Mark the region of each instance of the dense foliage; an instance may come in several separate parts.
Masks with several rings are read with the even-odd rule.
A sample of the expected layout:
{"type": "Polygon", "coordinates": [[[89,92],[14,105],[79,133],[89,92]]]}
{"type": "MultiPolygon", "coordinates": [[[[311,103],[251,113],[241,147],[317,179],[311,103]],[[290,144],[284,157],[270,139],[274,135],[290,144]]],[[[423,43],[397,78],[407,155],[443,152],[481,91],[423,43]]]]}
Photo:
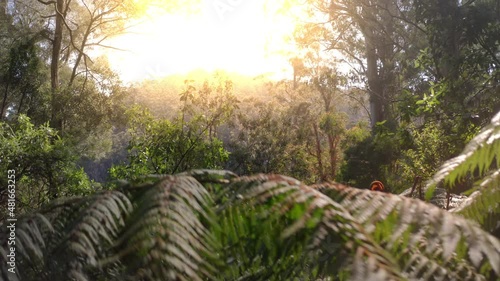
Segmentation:
{"type": "MultiPolygon", "coordinates": [[[[83,170],[75,165],[76,156],[54,129],[50,128],[47,124],[36,126],[32,124],[29,118],[24,115],[20,115],[14,127],[5,123],[0,123],[0,170],[5,172],[6,176],[8,170],[14,170],[15,174],[17,190],[16,201],[17,199],[18,212],[30,212],[39,208],[44,204],[56,198],[88,194],[94,191],[92,184],[83,170]]],[[[0,216],[3,220],[7,214],[6,188],[2,191],[3,197],[0,216]]],[[[7,176],[0,179],[2,187],[7,187],[7,176]]]]}
{"type": "Polygon", "coordinates": [[[138,0],[53,0],[0,1],[0,240],[1,280],[296,280],[338,279],[377,280],[437,279],[454,280],[498,280],[500,273],[500,170],[500,114],[500,74],[500,5],[498,0],[455,1],[451,0],[395,0],[279,1],[280,13],[304,16],[295,9],[305,10],[310,20],[301,19],[290,41],[300,50],[289,57],[294,76],[276,82],[263,76],[249,77],[218,71],[211,73],[196,72],[124,85],[105,58],[97,57],[109,38],[127,31],[130,25],[153,7],[163,7],[166,12],[195,10],[200,1],[138,0]],[[15,171],[17,228],[18,274],[6,273],[5,232],[11,170],[15,171]],[[451,193],[462,193],[470,197],[447,213],[415,198],[407,198],[413,185],[424,185],[422,199],[436,202],[437,194],[449,199],[451,193]],[[381,180],[391,195],[364,190],[373,180],[381,180]]]}
{"type": "Polygon", "coordinates": [[[147,112],[142,111],[138,108],[134,108],[127,113],[131,115],[129,132],[131,136],[128,147],[128,163],[111,167],[110,172],[111,177],[115,179],[134,179],[149,174],[173,174],[177,172],[198,168],[220,169],[228,158],[228,153],[224,148],[222,142],[215,137],[210,137],[207,128],[198,117],[186,122],[176,119],[172,122],[167,120],[156,120],[147,112]]]}
{"type": "MultiPolygon", "coordinates": [[[[254,176],[239,177],[228,171],[195,170],[170,176],[152,176],[135,179],[133,183],[123,183],[118,188],[82,197],[75,196],[53,201],[34,213],[21,217],[17,227],[23,234],[16,241],[19,251],[16,274],[9,273],[4,259],[1,273],[4,280],[179,280],[278,280],[298,278],[312,279],[335,278],[346,280],[492,280],[500,278],[500,241],[474,222],[419,200],[385,193],[354,188],[335,183],[326,183],[309,186],[287,176],[259,174],[254,176]]],[[[489,125],[478,134],[461,154],[445,163],[429,184],[427,192],[431,192],[436,183],[451,183],[479,168],[483,177],[476,194],[458,213],[478,220],[487,229],[498,235],[500,216],[498,202],[487,201],[487,196],[499,196],[500,112],[489,125]]],[[[1,244],[6,245],[9,237],[5,221],[2,225],[1,244]]],[[[8,255],[2,248],[2,260],[8,255]]]]}

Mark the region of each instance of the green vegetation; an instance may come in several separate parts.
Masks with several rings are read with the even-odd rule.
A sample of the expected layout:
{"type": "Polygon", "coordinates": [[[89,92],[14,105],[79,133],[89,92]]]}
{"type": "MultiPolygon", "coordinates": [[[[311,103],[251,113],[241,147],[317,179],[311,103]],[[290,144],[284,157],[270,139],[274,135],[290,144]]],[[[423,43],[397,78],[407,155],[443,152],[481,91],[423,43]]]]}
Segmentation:
{"type": "MultiPolygon", "coordinates": [[[[229,153],[225,150],[221,141],[209,133],[208,127],[203,125],[203,119],[199,116],[187,122],[177,119],[173,121],[165,120],[154,120],[148,112],[141,112],[139,108],[134,108],[128,113],[132,116],[130,120],[130,133],[131,137],[128,148],[128,163],[111,167],[110,172],[112,179],[135,179],[150,174],[171,174],[182,171],[198,168],[220,169],[228,159],[229,153]]],[[[209,124],[215,124],[214,119],[209,124]]]]}
{"type": "MultiPolygon", "coordinates": [[[[294,75],[279,81],[218,71],[207,73],[199,71],[124,85],[105,57],[98,56],[109,38],[124,32],[147,11],[162,6],[166,12],[189,12],[198,8],[201,1],[142,0],[46,1],[0,1],[0,245],[0,280],[500,280],[500,4],[496,0],[454,1],[450,0],[302,1],[300,6],[311,18],[299,21],[291,41],[299,50],[288,58],[294,75]],[[9,207],[14,201],[16,218],[16,274],[7,271],[9,207]],[[442,210],[424,201],[437,197],[436,190],[469,196],[452,210],[442,210]],[[421,178],[424,183],[425,200],[401,196],[421,178]],[[381,180],[391,195],[365,190],[373,180],[381,180]],[[14,183],[16,199],[8,198],[14,183]]],[[[281,15],[293,17],[297,3],[291,0],[282,1],[281,15]]]]}
{"type": "MultiPolygon", "coordinates": [[[[55,198],[91,194],[95,189],[83,170],[75,165],[76,155],[59,136],[56,131],[46,124],[39,126],[34,126],[28,117],[20,115],[15,126],[10,126],[2,122],[0,129],[0,169],[6,175],[8,170],[15,170],[17,191],[16,196],[18,212],[30,212],[38,209],[43,205],[55,198]]],[[[6,203],[1,206],[2,213],[0,217],[4,220],[7,216],[6,203]]],[[[7,176],[1,179],[2,186],[7,187],[7,176]]]]}

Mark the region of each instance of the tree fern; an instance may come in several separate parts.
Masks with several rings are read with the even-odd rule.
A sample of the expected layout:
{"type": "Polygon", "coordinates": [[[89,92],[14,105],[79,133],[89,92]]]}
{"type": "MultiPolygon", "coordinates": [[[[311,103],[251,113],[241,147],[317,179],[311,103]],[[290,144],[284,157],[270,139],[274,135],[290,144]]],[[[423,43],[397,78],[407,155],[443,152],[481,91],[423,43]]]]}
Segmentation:
{"type": "Polygon", "coordinates": [[[22,280],[23,275],[19,269],[29,263],[35,263],[43,259],[47,241],[47,236],[54,231],[50,222],[42,215],[38,214],[31,215],[20,218],[16,223],[16,244],[12,245],[8,244],[10,233],[5,232],[5,231],[10,223],[4,222],[0,225],[2,228],[2,232],[0,232],[0,239],[2,247],[0,249],[1,274],[2,280],[22,280]],[[16,259],[22,261],[17,264],[14,273],[8,271],[8,262],[11,260],[6,256],[9,254],[11,246],[16,246],[16,259]]]}
{"type": "Polygon", "coordinates": [[[480,184],[476,191],[473,192],[465,201],[461,206],[451,210],[451,212],[457,213],[464,217],[469,218],[477,222],[486,230],[494,234],[498,238],[500,238],[500,170],[497,170],[486,177],[480,184]]]}
{"type": "Polygon", "coordinates": [[[473,219],[481,224],[484,228],[500,237],[500,129],[500,111],[482,131],[467,145],[462,153],[458,156],[445,162],[429,183],[426,185],[426,189],[432,191],[440,182],[444,182],[446,187],[449,188],[458,181],[468,175],[476,174],[481,177],[475,184],[475,194],[467,200],[466,204],[454,211],[467,218],[473,219]]]}
{"type": "Polygon", "coordinates": [[[157,183],[139,187],[128,191],[139,192],[135,197],[138,205],[128,221],[128,226],[121,235],[116,246],[118,255],[114,257],[123,261],[127,268],[120,280],[203,280],[214,275],[215,268],[209,263],[208,257],[213,251],[214,243],[203,220],[210,223],[212,219],[208,209],[211,200],[209,194],[203,186],[192,177],[179,175],[164,177],[157,183]]]}
{"type": "MultiPolygon", "coordinates": [[[[52,268],[51,272],[61,271],[61,279],[65,278],[72,280],[92,280],[87,277],[86,271],[86,267],[94,267],[98,266],[98,261],[106,257],[107,252],[106,248],[113,244],[118,235],[125,223],[125,219],[131,211],[131,205],[127,198],[121,193],[116,191],[109,191],[92,196],[78,203],[77,217],[72,221],[68,223],[58,222],[57,219],[63,217],[59,215],[56,219],[56,223],[65,228],[57,233],[66,234],[55,241],[59,241],[58,245],[54,245],[53,251],[53,255],[57,257],[64,257],[64,260],[59,260],[56,264],[52,264],[52,268]]],[[[53,277],[50,279],[58,279],[53,277]]]]}
{"type": "Polygon", "coordinates": [[[431,277],[439,279],[438,277],[465,280],[475,280],[483,273],[487,273],[491,267],[495,272],[500,272],[500,242],[472,222],[453,215],[441,209],[418,200],[395,195],[352,188],[337,184],[326,184],[315,186],[346,208],[380,244],[398,259],[398,263],[411,278],[423,278],[427,280],[431,277]]]}
{"type": "MultiPolygon", "coordinates": [[[[131,209],[130,203],[124,195],[116,191],[109,191],[90,196],[56,200],[50,205],[43,209],[36,215],[39,220],[45,222],[44,228],[36,227],[31,217],[22,218],[18,223],[21,228],[26,227],[26,232],[32,236],[36,233],[40,238],[36,240],[27,240],[22,238],[29,236],[15,232],[21,240],[21,246],[25,240],[29,242],[31,251],[24,251],[20,246],[19,251],[25,254],[19,265],[19,274],[23,280],[89,280],[87,276],[87,268],[97,267],[97,261],[106,256],[105,245],[111,245],[118,235],[118,231],[124,226],[124,218],[131,209]],[[34,271],[24,270],[31,267],[34,271]]],[[[16,243],[19,248],[20,243],[16,243]]]]}
{"type": "Polygon", "coordinates": [[[468,174],[477,170],[480,175],[484,175],[490,168],[500,168],[500,112],[496,114],[496,115],[486,127],[482,129],[480,133],[471,140],[460,155],[445,162],[433,178],[427,185],[427,187],[435,185],[441,181],[444,180],[448,187],[468,174]]]}
{"type": "MultiPolygon", "coordinates": [[[[365,235],[364,230],[344,208],[324,195],[292,178],[276,175],[255,175],[257,176],[239,178],[226,187],[234,194],[232,199],[228,201],[231,207],[225,207],[224,210],[238,206],[245,206],[246,214],[255,218],[254,223],[272,221],[271,241],[262,241],[263,249],[262,256],[272,256],[271,261],[255,276],[248,280],[279,280],[288,279],[304,273],[315,277],[336,276],[338,272],[332,271],[332,267],[339,268],[343,267],[357,280],[362,275],[361,279],[376,280],[402,279],[403,275],[399,271],[397,266],[389,255],[367,235],[365,235]],[[333,251],[338,254],[321,259],[322,251],[333,251]],[[295,272],[291,270],[298,266],[294,262],[299,264],[302,272],[295,272]],[[257,278],[266,272],[265,279],[257,278]]],[[[235,239],[248,239],[244,235],[235,239]]],[[[261,239],[270,239],[264,235],[261,239]]],[[[246,251],[244,255],[252,255],[246,251]]]]}
{"type": "MultiPolygon", "coordinates": [[[[297,278],[303,280],[482,280],[499,278],[500,272],[500,243],[497,239],[472,222],[418,200],[334,184],[307,186],[292,178],[276,175],[261,175],[238,177],[230,172],[201,170],[169,176],[156,176],[144,178],[141,183],[127,183],[113,191],[102,192],[91,196],[56,200],[37,214],[18,219],[19,238],[18,275],[9,273],[4,259],[1,270],[3,280],[291,280],[297,278]]],[[[5,222],[0,226],[3,233],[0,237],[2,245],[6,245],[5,222]]]]}

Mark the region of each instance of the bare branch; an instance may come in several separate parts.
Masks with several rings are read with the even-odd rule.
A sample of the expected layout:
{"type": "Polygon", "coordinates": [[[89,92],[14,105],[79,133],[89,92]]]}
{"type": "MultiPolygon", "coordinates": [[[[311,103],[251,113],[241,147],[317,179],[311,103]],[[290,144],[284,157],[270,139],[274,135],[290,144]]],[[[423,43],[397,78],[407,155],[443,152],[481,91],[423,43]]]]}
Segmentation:
{"type": "Polygon", "coordinates": [[[45,5],[56,4],[56,1],[50,1],[36,0],[39,2],[45,5]]]}
{"type": "Polygon", "coordinates": [[[119,47],[110,46],[97,43],[90,43],[86,45],[89,46],[98,46],[100,47],[112,49],[120,51],[124,51],[129,52],[130,50],[118,48],[119,47]]]}

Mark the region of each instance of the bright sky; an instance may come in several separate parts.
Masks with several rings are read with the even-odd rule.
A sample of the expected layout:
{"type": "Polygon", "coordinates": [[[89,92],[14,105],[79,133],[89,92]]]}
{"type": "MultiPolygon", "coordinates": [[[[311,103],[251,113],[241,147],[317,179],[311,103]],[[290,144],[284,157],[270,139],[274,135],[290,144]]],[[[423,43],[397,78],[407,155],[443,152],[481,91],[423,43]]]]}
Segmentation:
{"type": "Polygon", "coordinates": [[[111,40],[108,44],[129,50],[125,51],[107,50],[108,57],[111,64],[125,82],[137,81],[144,79],[152,79],[175,73],[180,74],[196,69],[211,71],[220,69],[247,75],[257,75],[269,73],[275,77],[283,78],[291,73],[291,68],[286,57],[278,54],[292,50],[286,42],[285,37],[291,34],[294,28],[293,19],[278,15],[274,12],[281,1],[273,0],[205,0],[200,14],[188,16],[170,15],[158,16],[132,29],[133,33],[120,36],[111,40]]]}

